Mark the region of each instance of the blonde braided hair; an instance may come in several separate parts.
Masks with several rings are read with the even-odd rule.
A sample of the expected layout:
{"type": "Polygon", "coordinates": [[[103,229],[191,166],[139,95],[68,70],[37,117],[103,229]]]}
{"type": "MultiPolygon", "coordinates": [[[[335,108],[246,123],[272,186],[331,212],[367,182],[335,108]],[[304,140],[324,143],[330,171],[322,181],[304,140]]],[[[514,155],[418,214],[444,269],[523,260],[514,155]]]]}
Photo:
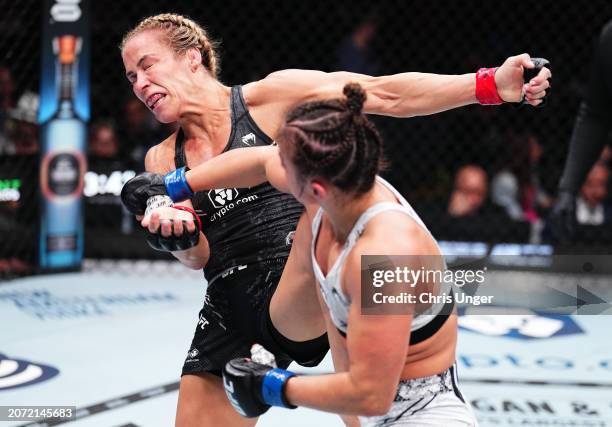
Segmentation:
{"type": "Polygon", "coordinates": [[[139,22],[134,28],[125,34],[120,45],[120,49],[123,50],[127,42],[134,36],[146,30],[162,30],[165,34],[171,47],[177,54],[181,55],[191,48],[197,48],[201,53],[204,67],[208,70],[212,77],[217,78],[220,67],[219,59],[216,51],[218,43],[210,39],[205,29],[192,20],[182,15],[169,13],[165,13],[148,17],[139,22]]]}

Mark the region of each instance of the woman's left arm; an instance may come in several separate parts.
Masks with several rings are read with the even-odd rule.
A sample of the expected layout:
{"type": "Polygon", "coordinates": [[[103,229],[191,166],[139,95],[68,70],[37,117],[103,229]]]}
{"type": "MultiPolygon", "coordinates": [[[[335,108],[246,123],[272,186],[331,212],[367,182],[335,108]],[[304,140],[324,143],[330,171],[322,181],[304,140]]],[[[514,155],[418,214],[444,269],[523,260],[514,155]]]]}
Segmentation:
{"type": "MultiPolygon", "coordinates": [[[[348,323],[349,327],[346,341],[349,357],[349,371],[322,376],[293,376],[287,383],[285,391],[287,400],[292,404],[335,413],[374,416],[387,413],[394,398],[407,355],[412,316],[407,314],[362,314],[361,287],[367,285],[361,283],[361,254],[353,250],[347,261],[343,275],[346,291],[351,301],[348,323]]],[[[368,253],[385,253],[385,248],[368,245],[368,253]]]]}

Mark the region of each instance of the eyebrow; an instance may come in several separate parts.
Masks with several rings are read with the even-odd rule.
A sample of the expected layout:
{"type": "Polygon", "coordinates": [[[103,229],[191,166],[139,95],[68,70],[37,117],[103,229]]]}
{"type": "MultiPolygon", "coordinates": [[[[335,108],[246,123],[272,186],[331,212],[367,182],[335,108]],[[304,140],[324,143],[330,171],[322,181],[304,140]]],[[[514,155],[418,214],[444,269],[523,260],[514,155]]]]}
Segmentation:
{"type": "MultiPolygon", "coordinates": [[[[152,56],[149,54],[144,54],[139,60],[136,65],[136,68],[139,68],[144,61],[150,56],[152,56]]],[[[134,76],[136,74],[132,71],[130,71],[126,73],[126,77],[127,77],[129,81],[130,77],[134,76]]]]}

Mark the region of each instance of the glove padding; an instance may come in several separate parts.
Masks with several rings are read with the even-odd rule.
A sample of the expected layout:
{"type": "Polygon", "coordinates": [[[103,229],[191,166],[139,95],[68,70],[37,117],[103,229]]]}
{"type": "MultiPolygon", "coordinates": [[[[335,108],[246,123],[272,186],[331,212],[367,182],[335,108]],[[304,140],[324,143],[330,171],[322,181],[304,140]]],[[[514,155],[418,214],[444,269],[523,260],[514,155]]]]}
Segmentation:
{"type": "Polygon", "coordinates": [[[164,179],[161,175],[156,173],[144,172],[128,180],[123,187],[121,193],[121,200],[125,207],[134,215],[144,215],[147,207],[147,200],[154,196],[167,195],[164,179]]]}
{"type": "Polygon", "coordinates": [[[173,234],[165,238],[161,233],[161,226],[156,233],[148,232],[146,240],[153,249],[161,251],[181,251],[186,250],[197,245],[199,241],[199,237],[202,226],[200,218],[192,208],[184,206],[171,206],[175,209],[189,212],[193,215],[195,227],[194,232],[189,232],[187,228],[187,221],[183,221],[183,233],[179,236],[175,235],[173,229],[173,234]]]}
{"type": "Polygon", "coordinates": [[[554,205],[549,219],[552,233],[558,241],[564,243],[569,241],[573,237],[576,227],[577,222],[576,217],[576,203],[575,196],[571,192],[562,190],[559,193],[556,201],[554,205]]]}
{"type": "Polygon", "coordinates": [[[292,409],[296,408],[288,402],[284,395],[284,390],[287,380],[295,374],[288,371],[255,362],[247,358],[236,358],[226,364],[223,371],[223,379],[225,391],[231,404],[242,416],[250,418],[257,417],[265,412],[273,405],[292,409]]]}
{"type": "Polygon", "coordinates": [[[154,233],[147,231],[146,240],[150,247],[156,250],[170,252],[187,250],[188,249],[197,246],[199,239],[200,230],[196,222],[196,227],[193,233],[189,233],[186,226],[187,221],[183,221],[183,233],[179,237],[173,234],[167,237],[161,236],[161,229],[154,233]]]}
{"type": "MultiPolygon", "coordinates": [[[[529,82],[533,78],[538,74],[543,67],[551,68],[550,61],[544,58],[531,58],[531,61],[534,63],[535,67],[531,69],[525,69],[523,74],[524,76],[523,78],[525,83],[529,82]]],[[[541,108],[545,106],[547,102],[548,97],[550,90],[548,87],[546,95],[542,98],[542,102],[535,108],[541,108]]],[[[524,96],[521,100],[518,105],[520,107],[524,105],[529,105],[524,96]]]]}

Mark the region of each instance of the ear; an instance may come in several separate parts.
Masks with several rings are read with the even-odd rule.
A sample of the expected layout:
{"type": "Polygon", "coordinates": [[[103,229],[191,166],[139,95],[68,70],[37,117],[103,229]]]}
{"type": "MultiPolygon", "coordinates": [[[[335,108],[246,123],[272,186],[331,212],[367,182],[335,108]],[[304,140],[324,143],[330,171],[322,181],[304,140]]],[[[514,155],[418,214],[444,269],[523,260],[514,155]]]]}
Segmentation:
{"type": "Polygon", "coordinates": [[[321,180],[316,178],[311,180],[309,185],[312,193],[315,198],[319,199],[323,199],[327,197],[329,191],[328,190],[327,185],[321,180]]]}
{"type": "Polygon", "coordinates": [[[202,65],[202,56],[200,50],[195,48],[191,48],[187,50],[186,54],[190,69],[193,72],[197,71],[200,65],[202,65]]]}

